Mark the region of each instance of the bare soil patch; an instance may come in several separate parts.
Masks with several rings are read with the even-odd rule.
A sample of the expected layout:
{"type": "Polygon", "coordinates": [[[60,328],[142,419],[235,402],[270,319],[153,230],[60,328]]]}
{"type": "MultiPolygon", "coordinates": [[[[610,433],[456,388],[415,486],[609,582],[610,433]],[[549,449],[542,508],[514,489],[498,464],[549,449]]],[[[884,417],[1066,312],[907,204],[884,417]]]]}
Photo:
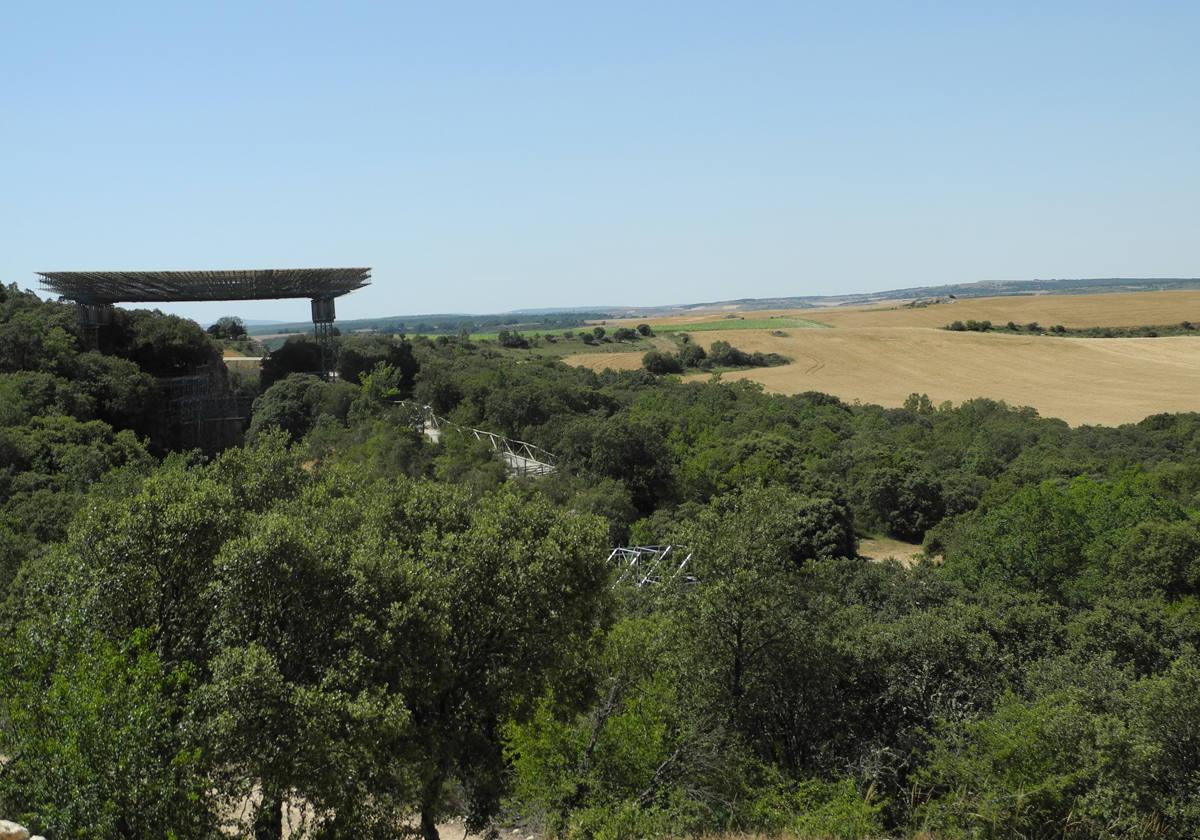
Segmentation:
{"type": "Polygon", "coordinates": [[[884,537],[859,540],[858,555],[874,561],[884,561],[890,559],[894,559],[906,567],[914,565],[922,551],[921,545],[884,537]]]}

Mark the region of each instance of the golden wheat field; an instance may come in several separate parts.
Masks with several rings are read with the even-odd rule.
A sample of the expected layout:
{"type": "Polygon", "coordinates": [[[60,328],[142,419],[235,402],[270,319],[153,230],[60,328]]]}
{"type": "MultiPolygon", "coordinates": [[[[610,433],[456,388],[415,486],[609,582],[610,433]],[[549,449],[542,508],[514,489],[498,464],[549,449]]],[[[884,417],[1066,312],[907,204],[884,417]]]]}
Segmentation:
{"type": "Polygon", "coordinates": [[[1044,326],[1059,324],[1070,327],[1164,325],[1200,318],[1200,290],[1077,295],[1037,295],[966,299],[919,308],[904,307],[900,305],[809,310],[804,310],[806,316],[834,326],[898,326],[941,327],[953,320],[989,320],[1000,326],[1011,320],[1021,324],[1035,321],[1044,326]]]}
{"type": "MultiPolygon", "coordinates": [[[[1061,418],[1072,424],[1117,424],[1136,421],[1158,412],[1200,411],[1200,337],[1130,338],[1067,338],[999,333],[950,332],[940,328],[950,321],[972,319],[1075,327],[1168,324],[1188,320],[1200,323],[1200,292],[1152,292],[1093,295],[1050,295],[973,299],[921,308],[870,307],[746,314],[756,319],[782,313],[828,323],[833,329],[785,329],[781,338],[765,328],[695,332],[692,339],[706,346],[721,339],[744,350],[782,353],[793,360],[789,365],[723,374],[725,380],[748,378],[779,394],[822,391],[847,400],[899,406],[911,392],[926,393],[935,403],[987,397],[1037,409],[1041,415],[1061,418]]],[[[568,356],[566,361],[596,369],[632,369],[641,365],[639,351],[568,356]]],[[[659,321],[711,320],[713,316],[690,316],[659,321]]]]}

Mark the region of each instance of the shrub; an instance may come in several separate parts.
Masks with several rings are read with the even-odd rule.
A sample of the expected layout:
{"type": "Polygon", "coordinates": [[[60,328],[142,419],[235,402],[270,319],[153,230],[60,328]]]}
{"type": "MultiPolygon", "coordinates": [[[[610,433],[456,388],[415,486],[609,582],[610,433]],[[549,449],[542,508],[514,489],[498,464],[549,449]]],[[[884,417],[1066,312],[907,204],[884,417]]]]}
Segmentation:
{"type": "Polygon", "coordinates": [[[680,363],[685,367],[700,367],[705,361],[707,357],[706,351],[700,346],[692,342],[688,342],[681,347],[678,355],[680,363]]]}
{"type": "Polygon", "coordinates": [[[497,340],[501,347],[520,349],[528,349],[530,345],[529,341],[519,333],[506,330],[501,330],[497,336],[497,340]]]}
{"type": "Polygon", "coordinates": [[[677,356],[657,350],[652,350],[643,355],[643,367],[648,371],[657,375],[682,373],[683,367],[677,356]]]}
{"type": "Polygon", "coordinates": [[[744,366],[750,364],[750,356],[744,352],[723,341],[714,341],[710,347],[708,358],[710,363],[714,366],[744,366]]]}

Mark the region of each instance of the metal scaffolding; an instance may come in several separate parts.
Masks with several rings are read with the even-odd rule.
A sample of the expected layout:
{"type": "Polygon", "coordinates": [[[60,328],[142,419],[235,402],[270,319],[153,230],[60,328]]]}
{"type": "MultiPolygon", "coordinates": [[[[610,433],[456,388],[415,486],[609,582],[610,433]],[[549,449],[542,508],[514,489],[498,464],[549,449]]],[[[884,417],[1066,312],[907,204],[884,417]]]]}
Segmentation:
{"type": "Polygon", "coordinates": [[[101,328],[111,325],[113,318],[113,305],[107,304],[77,303],[76,308],[77,321],[83,345],[86,350],[99,350],[100,346],[99,336],[101,328]]]}
{"type": "Polygon", "coordinates": [[[328,299],[343,295],[369,284],[371,268],[300,268],[296,269],[254,269],[175,271],[66,271],[38,272],[43,287],[46,291],[79,303],[110,304],[121,302],[163,302],[299,298],[328,299]]]}
{"type": "Polygon", "coordinates": [[[684,547],[672,545],[618,547],[613,549],[608,558],[608,563],[622,569],[615,585],[630,584],[639,588],[650,585],[671,582],[691,584],[696,582],[696,578],[689,573],[689,566],[693,554],[684,547]]]}
{"type": "Polygon", "coordinates": [[[320,349],[322,370],[326,376],[331,376],[334,367],[335,357],[335,305],[333,296],[326,298],[315,298],[311,301],[312,317],[314,325],[314,338],[320,349]]]}
{"type": "Polygon", "coordinates": [[[321,348],[322,370],[329,377],[334,368],[335,298],[369,285],[371,268],[253,269],[182,271],[89,271],[39,272],[43,291],[77,303],[79,323],[85,345],[92,349],[99,347],[99,330],[111,324],[113,303],[174,302],[306,298],[311,298],[315,340],[321,348]]]}
{"type": "Polygon", "coordinates": [[[230,390],[226,370],[220,365],[201,365],[186,376],[160,377],[156,382],[157,398],[164,409],[157,415],[158,423],[153,435],[156,439],[167,442],[170,448],[179,450],[198,449],[208,453],[215,453],[240,442],[244,421],[249,415],[250,407],[248,398],[238,396],[230,390]]]}

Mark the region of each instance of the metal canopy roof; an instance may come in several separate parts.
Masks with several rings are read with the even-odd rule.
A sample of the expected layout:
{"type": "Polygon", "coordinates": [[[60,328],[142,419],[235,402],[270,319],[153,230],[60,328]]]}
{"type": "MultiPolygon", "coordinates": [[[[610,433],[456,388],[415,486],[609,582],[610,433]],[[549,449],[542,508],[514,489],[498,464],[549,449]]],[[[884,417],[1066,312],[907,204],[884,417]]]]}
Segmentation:
{"type": "Polygon", "coordinates": [[[371,268],[303,268],[299,269],[258,269],[179,271],[101,271],[39,272],[42,287],[47,291],[80,303],[97,304],[116,303],[304,298],[329,299],[346,294],[369,284],[371,268]]]}

